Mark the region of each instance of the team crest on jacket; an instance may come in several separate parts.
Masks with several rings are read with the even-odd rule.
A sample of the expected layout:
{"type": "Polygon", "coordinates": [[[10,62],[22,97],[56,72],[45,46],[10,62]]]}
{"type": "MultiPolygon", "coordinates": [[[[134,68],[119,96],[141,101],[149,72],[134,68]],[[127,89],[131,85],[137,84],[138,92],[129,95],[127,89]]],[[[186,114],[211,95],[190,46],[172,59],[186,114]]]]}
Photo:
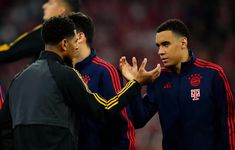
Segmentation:
{"type": "Polygon", "coordinates": [[[85,83],[88,84],[89,80],[90,82],[90,77],[87,75],[83,75],[82,78],[85,83]]]}
{"type": "Polygon", "coordinates": [[[189,82],[190,80],[190,85],[194,87],[196,87],[200,85],[202,77],[200,74],[193,74],[189,77],[188,78],[189,82]]]}
{"type": "Polygon", "coordinates": [[[193,101],[198,101],[200,97],[200,89],[191,89],[191,97],[193,101]]]}

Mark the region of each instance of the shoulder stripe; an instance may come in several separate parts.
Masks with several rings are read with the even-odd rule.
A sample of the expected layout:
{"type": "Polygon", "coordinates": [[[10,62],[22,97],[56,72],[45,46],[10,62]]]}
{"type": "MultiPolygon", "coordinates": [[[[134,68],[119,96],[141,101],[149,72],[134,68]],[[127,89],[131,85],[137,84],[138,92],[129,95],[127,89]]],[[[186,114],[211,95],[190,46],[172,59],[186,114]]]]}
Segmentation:
{"type": "Polygon", "coordinates": [[[197,66],[203,68],[208,68],[216,70],[219,74],[223,81],[226,89],[226,95],[228,111],[228,117],[227,122],[228,126],[229,142],[231,150],[235,150],[235,128],[234,130],[235,122],[235,116],[234,99],[233,94],[232,94],[230,86],[222,68],[221,67],[217,65],[206,61],[200,60],[197,59],[194,63],[197,66]]]}
{"type": "Polygon", "coordinates": [[[230,86],[229,87],[228,81],[222,68],[219,66],[215,64],[208,62],[204,61],[204,62],[200,60],[196,60],[195,63],[196,64],[198,65],[196,66],[201,66],[201,67],[213,69],[217,71],[218,71],[219,74],[223,80],[225,82],[229,92],[230,96],[231,96],[233,97],[230,86]]]}
{"type": "Polygon", "coordinates": [[[105,67],[108,71],[111,77],[113,86],[114,86],[115,92],[117,93],[119,89],[118,90],[117,84],[118,86],[117,75],[115,71],[117,70],[110,64],[109,64],[103,60],[98,58],[99,57],[95,57],[93,60],[93,63],[97,63],[95,64],[105,67]]]}
{"type": "Polygon", "coordinates": [[[103,64],[104,65],[105,65],[110,68],[111,68],[112,72],[113,70],[112,74],[113,72],[115,79],[114,81],[116,81],[116,85],[119,85],[119,87],[116,87],[116,93],[121,89],[121,85],[119,77],[119,75],[116,68],[112,65],[106,62],[98,57],[96,57],[97,61],[103,64]]]}
{"type": "Polygon", "coordinates": [[[118,73],[115,67],[110,64],[109,64],[103,60],[97,57],[96,57],[91,61],[94,63],[98,65],[100,65],[106,68],[108,71],[111,77],[112,83],[114,87],[116,94],[121,88],[117,86],[120,85],[120,81],[119,78],[118,73]]]}

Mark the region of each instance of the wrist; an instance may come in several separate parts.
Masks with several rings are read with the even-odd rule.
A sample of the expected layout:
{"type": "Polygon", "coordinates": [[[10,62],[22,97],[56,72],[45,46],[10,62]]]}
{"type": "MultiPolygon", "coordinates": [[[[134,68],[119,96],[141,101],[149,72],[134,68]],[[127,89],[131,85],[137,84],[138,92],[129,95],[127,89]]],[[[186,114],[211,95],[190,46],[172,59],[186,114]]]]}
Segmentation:
{"type": "Polygon", "coordinates": [[[136,80],[136,83],[140,86],[142,86],[142,82],[137,79],[133,79],[135,82],[136,80]]]}

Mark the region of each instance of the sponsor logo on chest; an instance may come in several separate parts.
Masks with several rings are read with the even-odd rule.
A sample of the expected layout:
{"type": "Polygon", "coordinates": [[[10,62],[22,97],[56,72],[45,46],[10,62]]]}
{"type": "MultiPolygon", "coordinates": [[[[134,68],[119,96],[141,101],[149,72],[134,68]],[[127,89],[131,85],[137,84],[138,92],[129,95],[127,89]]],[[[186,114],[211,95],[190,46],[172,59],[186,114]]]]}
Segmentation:
{"type": "Polygon", "coordinates": [[[198,101],[200,97],[200,89],[191,89],[191,97],[193,101],[198,101]]]}
{"type": "Polygon", "coordinates": [[[188,78],[189,82],[192,87],[194,87],[194,88],[190,90],[191,97],[193,101],[198,101],[201,95],[200,89],[198,88],[195,89],[195,87],[196,87],[200,86],[202,77],[200,74],[193,74],[189,77],[188,78]]]}

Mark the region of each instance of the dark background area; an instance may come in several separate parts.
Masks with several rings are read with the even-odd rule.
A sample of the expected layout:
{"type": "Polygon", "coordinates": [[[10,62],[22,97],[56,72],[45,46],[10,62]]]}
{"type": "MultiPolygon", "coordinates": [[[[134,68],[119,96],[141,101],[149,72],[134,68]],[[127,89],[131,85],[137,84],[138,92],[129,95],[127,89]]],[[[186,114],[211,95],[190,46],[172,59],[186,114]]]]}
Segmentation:
{"type": "MultiPolygon", "coordinates": [[[[96,29],[94,43],[94,47],[97,51],[99,56],[118,67],[119,58],[123,55],[127,56],[130,61],[131,56],[136,56],[140,62],[146,56],[148,59],[148,69],[153,67],[161,61],[157,55],[155,44],[155,29],[160,23],[170,18],[178,18],[184,21],[188,26],[191,32],[190,49],[199,57],[216,63],[223,67],[234,92],[235,86],[235,12],[235,0],[98,0],[83,0],[81,11],[87,14],[93,18],[96,29]]],[[[12,42],[21,34],[30,30],[37,25],[42,22],[42,4],[46,1],[38,0],[0,0],[0,44],[12,42]]],[[[137,150],[161,150],[161,133],[158,118],[156,115],[147,125],[144,129],[136,130],[137,140],[137,150]]],[[[4,88],[8,85],[14,74],[18,72],[23,65],[31,61],[31,58],[25,58],[16,62],[5,64],[0,64],[0,78],[4,88]]]]}

